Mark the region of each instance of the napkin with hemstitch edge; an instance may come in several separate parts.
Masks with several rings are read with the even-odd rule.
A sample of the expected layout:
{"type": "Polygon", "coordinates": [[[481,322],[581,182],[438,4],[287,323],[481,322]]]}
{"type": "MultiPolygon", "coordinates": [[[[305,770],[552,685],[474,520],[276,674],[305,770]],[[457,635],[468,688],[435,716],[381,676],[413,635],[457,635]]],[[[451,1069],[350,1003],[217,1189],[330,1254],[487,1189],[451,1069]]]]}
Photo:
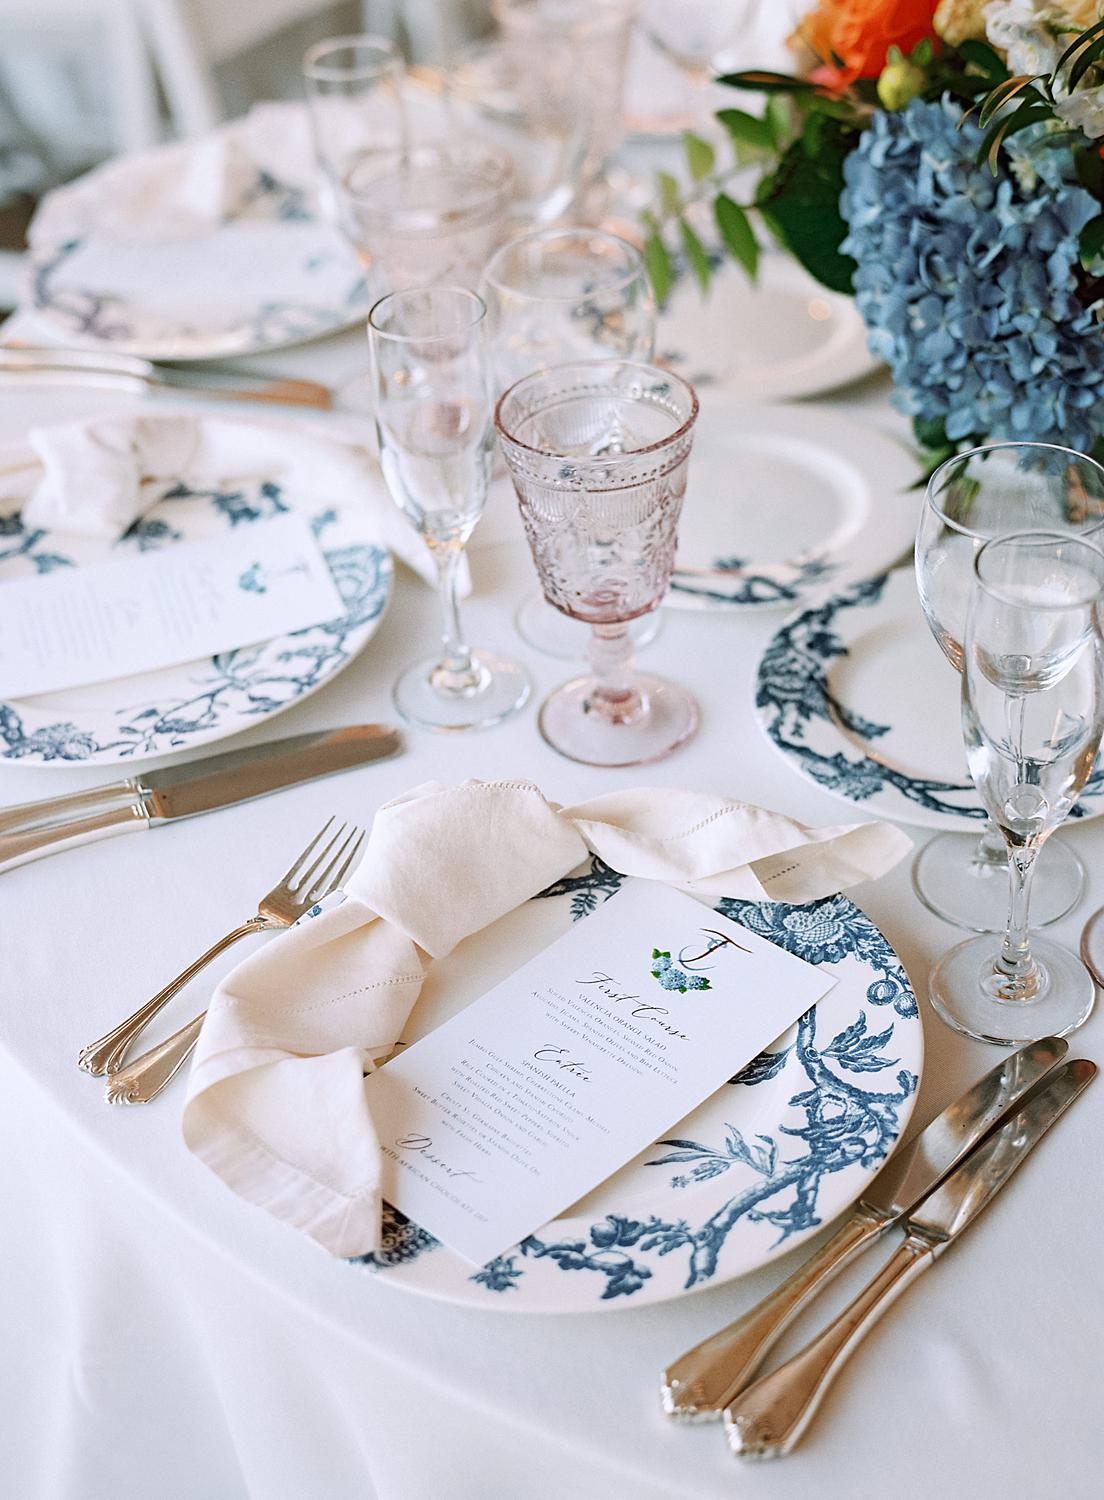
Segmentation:
{"type": "Polygon", "coordinates": [[[215,991],[196,1047],[183,1114],[184,1141],[235,1193],[302,1231],[336,1256],[358,1256],[379,1248],[381,1157],[362,1080],[397,1043],[431,963],[596,854],[615,870],[712,897],[811,901],[887,872],[912,846],[906,834],[889,824],[873,822],[811,829],[784,815],[719,795],[654,787],[611,792],[568,808],[549,801],[533,783],[469,781],[451,788],[428,782],[378,809],[362,860],[346,884],[346,899],[274,939],[231,971],[215,991]]]}
{"type": "Polygon", "coordinates": [[[392,500],[374,457],[366,449],[300,429],[180,413],[158,415],[120,415],[32,429],[25,444],[0,446],[0,508],[21,510],[24,526],[115,541],[161,497],[155,482],[181,478],[196,488],[223,488],[251,477],[278,480],[295,506],[332,499],[364,510],[382,544],[431,584],[437,572],[428,548],[392,500]]]}

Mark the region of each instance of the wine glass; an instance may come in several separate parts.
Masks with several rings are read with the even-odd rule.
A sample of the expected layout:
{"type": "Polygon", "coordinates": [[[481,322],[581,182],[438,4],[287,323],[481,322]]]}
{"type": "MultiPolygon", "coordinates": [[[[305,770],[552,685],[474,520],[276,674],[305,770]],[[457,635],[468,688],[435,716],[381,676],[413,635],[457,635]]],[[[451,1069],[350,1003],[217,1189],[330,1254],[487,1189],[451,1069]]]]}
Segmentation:
{"type": "Polygon", "coordinates": [[[737,38],[750,10],[749,0],[644,0],[640,13],[640,28],[650,42],[682,71],[694,87],[704,89],[719,69],[724,49],[737,38]]]}
{"type": "Polygon", "coordinates": [[[361,34],[326,39],[311,47],[304,56],[302,68],[313,145],[321,179],[321,204],[326,215],[348,236],[350,230],[344,219],[341,185],[357,163],[381,152],[402,152],[407,146],[407,129],[402,92],[405,69],[401,53],[393,42],[384,36],[361,34]]]}
{"type": "Polygon", "coordinates": [[[962,717],[970,774],[1007,847],[1010,883],[1009,916],[1002,941],[990,933],[969,939],[947,953],[930,975],[930,996],[935,1009],[951,1026],[974,1039],[1014,1046],[1047,1035],[1065,1035],[1086,1020],[1095,999],[1094,983],[1074,952],[1053,941],[1029,937],[1027,916],[1038,850],[1071,809],[1091,773],[1104,727],[1104,551],[1082,536],[1035,530],[1010,533],[987,542],[976,554],[964,642],[962,717]]]}
{"type": "MultiPolygon", "coordinates": [[[[530,233],[511,240],[497,251],[484,270],[481,291],[488,308],[487,327],[497,394],[527,374],[562,363],[601,358],[648,362],[654,355],[656,306],[640,253],[624,239],[597,229],[568,227],[530,233]]],[[[546,654],[570,660],[586,654],[585,632],[575,621],[552,608],[538,591],[524,600],[515,618],[519,632],[527,643],[546,654]]],[[[659,613],[654,611],[639,620],[631,633],[638,649],[653,639],[659,628],[659,613]]]]}
{"type": "Polygon", "coordinates": [[[634,671],[628,623],[657,608],[670,583],[698,401],[693,389],[679,377],[649,365],[607,360],[560,365],[525,376],[501,396],[494,418],[545,597],[563,613],[591,624],[591,675],[565,683],[544,700],[538,723],[545,740],[567,757],[593,766],[627,766],[661,759],[690,737],[698,727],[699,711],[693,696],[679,684],[634,671]]]}
{"type": "MultiPolygon", "coordinates": [[[[1032,443],[1000,443],[969,450],[942,464],[930,478],[918,529],[915,553],[918,590],[928,624],[952,666],[961,671],[962,645],[974,558],[985,539],[1025,527],[1104,536],[1104,468],[1081,453],[1051,445],[1032,443]]],[[[943,919],[975,931],[1001,931],[1006,913],[1006,855],[1004,841],[990,821],[981,838],[968,847],[965,835],[942,833],[927,842],[913,863],[913,886],[923,903],[943,919]]],[[[1054,840],[1042,853],[1042,878],[1036,904],[1036,925],[1047,925],[1065,915],[1081,897],[1085,874],[1078,858],[1064,841],[1054,840]]]]}
{"type": "Polygon", "coordinates": [[[485,308],[479,296],[461,287],[433,286],[390,293],[372,307],[368,321],[376,421],[382,469],[393,499],[426,541],[438,570],[443,616],[442,656],[410,667],[399,678],[392,693],[399,712],[411,723],[439,731],[481,728],[495,724],[520,709],[529,695],[529,681],[516,663],[467,646],[461,631],[456,593],[456,573],[464,549],[484,508],[493,449],[492,402],[483,328],[485,308]]]}
{"type": "Polygon", "coordinates": [[[344,177],[340,188],[345,222],[374,295],[436,282],[476,289],[484,265],[504,235],[507,211],[514,191],[513,165],[509,156],[494,146],[459,135],[447,141],[424,142],[404,151],[375,153],[359,158],[344,177]]]}
{"type": "Polygon", "coordinates": [[[554,123],[569,115],[584,123],[588,148],[580,167],[579,186],[585,188],[597,180],[607,159],[617,145],[623,129],[622,102],[627,55],[638,0],[491,0],[491,8],[505,45],[518,58],[517,75],[528,83],[523,96],[524,109],[539,129],[545,118],[554,123]]]}

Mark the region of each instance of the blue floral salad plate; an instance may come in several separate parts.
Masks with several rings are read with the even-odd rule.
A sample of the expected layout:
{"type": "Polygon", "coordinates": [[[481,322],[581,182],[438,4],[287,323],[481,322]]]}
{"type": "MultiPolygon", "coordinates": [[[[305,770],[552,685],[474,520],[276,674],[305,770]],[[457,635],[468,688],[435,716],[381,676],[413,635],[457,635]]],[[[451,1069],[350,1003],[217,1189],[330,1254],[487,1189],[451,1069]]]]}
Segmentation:
{"type": "Polygon", "coordinates": [[[364,320],[369,306],[368,290],[352,250],[319,210],[305,109],[295,105],[265,105],[208,136],[122,157],[47,195],[28,232],[31,250],[24,305],[45,337],[71,345],[178,361],[247,355],[318,338],[364,320]]]}
{"type": "MultiPolygon", "coordinates": [[[[797,772],[825,790],[878,816],[932,828],[980,832],[987,815],[967,770],[960,720],[960,684],[930,633],[921,610],[912,567],[901,567],[883,576],[861,581],[792,615],[774,635],[759,662],[755,701],[760,723],[771,743],[797,772]]],[[[1104,810],[1104,774],[1100,762],[1070,817],[1094,817],[1104,810]]]]}
{"type": "Polygon", "coordinates": [[[157,551],[256,524],[296,508],[308,518],[346,609],[339,618],[215,656],[139,675],[0,703],[0,759],[1,763],[59,767],[146,761],[231,736],[291,707],[322,687],[362,649],[377,630],[391,593],[393,569],[390,553],[373,533],[356,454],[310,433],[205,418],[199,423],[208,453],[229,455],[218,466],[219,479],[165,476],[143,482],[144,513],[115,541],[25,526],[18,499],[0,501],[0,583],[157,551]]]}
{"type": "MultiPolygon", "coordinates": [[[[493,1310],[560,1313],[619,1309],[676,1298],[748,1273],[796,1246],[840,1214],[860,1195],[897,1144],[913,1110],[923,1057],[922,1029],[911,984],[891,945],[864,913],[844,895],[804,905],[722,899],[716,909],[807,962],[823,967],[837,983],[825,997],[729,1083],[566,1213],[483,1267],[474,1267],[385,1204],[381,1249],[354,1262],[402,1290],[493,1310]]],[[[593,856],[587,865],[469,940],[432,968],[402,1041],[408,1045],[462,1008],[607,899],[615,899],[624,878],[593,856]]]]}
{"type": "Polygon", "coordinates": [[[700,394],[701,410],[696,427],[676,562],[666,606],[710,610],[765,610],[782,608],[888,569],[911,545],[916,526],[915,460],[903,445],[877,431],[843,417],[808,409],[737,401],[727,390],[706,390],[700,394]]]}

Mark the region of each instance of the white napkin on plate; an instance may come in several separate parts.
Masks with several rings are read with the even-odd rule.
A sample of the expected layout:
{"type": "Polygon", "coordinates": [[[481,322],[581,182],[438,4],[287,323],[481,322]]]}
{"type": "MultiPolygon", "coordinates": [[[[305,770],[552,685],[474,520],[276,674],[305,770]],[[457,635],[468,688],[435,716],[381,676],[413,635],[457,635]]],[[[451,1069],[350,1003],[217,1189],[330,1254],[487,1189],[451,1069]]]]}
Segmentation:
{"type": "Polygon", "coordinates": [[[377,1248],[380,1222],[380,1153],[363,1086],[364,1073],[391,1053],[433,960],[582,864],[590,851],[624,874],[664,881],[696,894],[805,902],[886,872],[909,850],[910,839],[890,824],[868,823],[812,830],[780,814],[717,795],[657,788],[616,791],[566,809],[548,801],[532,783],[470,781],[451,789],[429,782],[379,809],[363,859],[347,883],[347,898],[280,936],[232,970],[215,991],[196,1048],[182,1122],[186,1144],[234,1191],[309,1235],[335,1255],[356,1256],[377,1248]]]}
{"type": "Polygon", "coordinates": [[[125,245],[160,243],[208,233],[238,208],[262,171],[286,186],[312,194],[315,173],[307,112],[301,103],[276,103],[257,105],[245,117],[228,123],[200,139],[178,142],[116,159],[45,196],[27,231],[32,249],[58,245],[95,231],[101,241],[108,235],[125,245]]]}
{"type": "Polygon", "coordinates": [[[0,448],[0,503],[21,507],[25,526],[111,540],[117,538],[157,500],[158,488],[149,482],[180,477],[197,488],[221,486],[253,476],[280,480],[292,505],[328,499],[363,508],[379,541],[427,581],[434,582],[437,573],[425,544],[394,505],[375,461],[367,450],[296,428],[177,413],[162,416],[126,415],[31,430],[27,444],[0,448]]]}

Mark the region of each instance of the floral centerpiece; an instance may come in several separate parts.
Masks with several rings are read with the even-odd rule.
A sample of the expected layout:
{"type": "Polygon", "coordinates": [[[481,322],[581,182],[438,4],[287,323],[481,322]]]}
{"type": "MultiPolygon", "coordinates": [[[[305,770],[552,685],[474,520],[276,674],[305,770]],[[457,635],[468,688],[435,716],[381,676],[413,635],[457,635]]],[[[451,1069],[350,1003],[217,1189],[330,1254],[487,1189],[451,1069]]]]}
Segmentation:
{"type": "Polygon", "coordinates": [[[717,113],[733,146],[732,161],[720,165],[718,149],[695,133],[684,137],[690,186],[660,173],[658,203],[646,217],[646,262],[661,302],[670,288],[675,250],[707,288],[715,262],[703,244],[700,213],[709,204],[720,243],[754,278],[762,226],[825,287],[852,294],[868,328],[870,347],[890,365],[897,396],[932,464],[983,439],[1050,441],[1102,455],[1104,444],[1104,31],[1100,5],[1065,0],[821,0],[791,40],[802,60],[796,75],[754,71],[726,75],[720,82],[767,98],[761,115],[734,107],[717,113]],[[734,184],[751,164],[759,176],[750,202],[738,202],[734,184]]]}

